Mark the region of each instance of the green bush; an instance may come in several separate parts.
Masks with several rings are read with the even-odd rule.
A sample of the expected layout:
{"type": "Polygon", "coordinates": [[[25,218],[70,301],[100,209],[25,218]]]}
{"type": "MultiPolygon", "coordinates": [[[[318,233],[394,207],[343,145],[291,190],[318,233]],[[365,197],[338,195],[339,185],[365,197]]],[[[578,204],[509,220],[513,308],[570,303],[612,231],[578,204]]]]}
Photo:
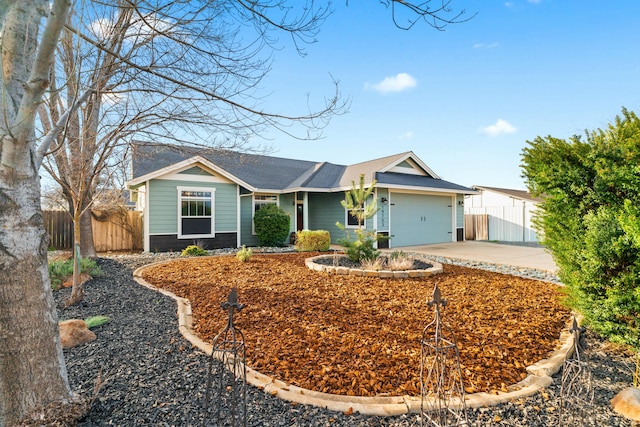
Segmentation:
{"type": "Polygon", "coordinates": [[[66,260],[56,259],[48,263],[49,274],[52,288],[55,290],[59,289],[63,282],[66,278],[73,274],[73,264],[72,260],[66,260]]]}
{"type": "Polygon", "coordinates": [[[347,237],[339,239],[338,243],[343,246],[344,251],[349,259],[354,262],[370,261],[374,261],[380,256],[380,252],[375,247],[376,240],[374,237],[376,233],[360,230],[355,231],[356,236],[355,240],[351,239],[350,235],[347,231],[347,237]]]}
{"type": "Polygon", "coordinates": [[[566,286],[567,297],[565,301],[569,306],[583,314],[585,322],[592,330],[614,341],[640,348],[640,231],[640,175],[637,168],[640,163],[640,121],[635,114],[623,109],[623,114],[605,129],[585,132],[585,136],[574,136],[567,140],[550,137],[538,137],[523,150],[523,169],[528,188],[534,196],[543,196],[534,222],[543,236],[543,244],[550,250],[559,269],[559,277],[566,286]]]}
{"type": "Polygon", "coordinates": [[[204,249],[197,245],[190,245],[181,251],[181,256],[203,256],[208,255],[208,252],[204,249]]]}
{"type": "Polygon", "coordinates": [[[331,240],[329,231],[325,230],[303,230],[296,232],[296,238],[295,249],[300,252],[323,251],[329,251],[331,240]]]}
{"type": "Polygon", "coordinates": [[[246,248],[244,244],[241,249],[236,253],[236,257],[239,261],[243,262],[247,262],[252,258],[253,254],[253,252],[251,248],[246,248]]]}
{"type": "MultiPolygon", "coordinates": [[[[48,267],[52,288],[55,290],[59,289],[65,279],[66,279],[73,274],[73,259],[64,260],[60,259],[56,259],[49,262],[48,267]]],[[[95,260],[88,258],[80,258],[80,272],[88,274],[95,277],[101,275],[102,273],[95,260]]]]}
{"type": "Polygon", "coordinates": [[[274,204],[265,204],[254,215],[254,221],[255,231],[262,246],[283,246],[290,233],[290,216],[278,206],[274,204]]]}

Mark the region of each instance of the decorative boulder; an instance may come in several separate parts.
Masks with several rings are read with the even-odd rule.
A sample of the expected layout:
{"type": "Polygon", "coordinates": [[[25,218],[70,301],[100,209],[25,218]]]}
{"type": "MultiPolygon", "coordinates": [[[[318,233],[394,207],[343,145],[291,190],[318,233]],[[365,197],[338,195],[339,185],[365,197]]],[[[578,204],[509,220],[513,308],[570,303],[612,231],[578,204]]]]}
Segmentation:
{"type": "Polygon", "coordinates": [[[640,389],[633,387],[629,387],[621,391],[611,400],[611,404],[615,412],[616,412],[633,421],[640,421],[640,389]]]}
{"type": "Polygon", "coordinates": [[[61,342],[63,348],[69,348],[92,341],[96,339],[96,335],[89,330],[84,320],[74,319],[59,322],[59,329],[61,342]]]}

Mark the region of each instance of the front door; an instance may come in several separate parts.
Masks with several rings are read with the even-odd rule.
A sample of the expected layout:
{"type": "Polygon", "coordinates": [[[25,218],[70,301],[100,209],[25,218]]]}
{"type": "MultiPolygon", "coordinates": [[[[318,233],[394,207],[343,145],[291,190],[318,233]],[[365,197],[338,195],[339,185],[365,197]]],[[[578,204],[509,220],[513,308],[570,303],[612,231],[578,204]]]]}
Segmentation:
{"type": "Polygon", "coordinates": [[[297,203],[296,206],[296,230],[299,231],[303,230],[304,226],[304,204],[302,203],[297,203]]]}

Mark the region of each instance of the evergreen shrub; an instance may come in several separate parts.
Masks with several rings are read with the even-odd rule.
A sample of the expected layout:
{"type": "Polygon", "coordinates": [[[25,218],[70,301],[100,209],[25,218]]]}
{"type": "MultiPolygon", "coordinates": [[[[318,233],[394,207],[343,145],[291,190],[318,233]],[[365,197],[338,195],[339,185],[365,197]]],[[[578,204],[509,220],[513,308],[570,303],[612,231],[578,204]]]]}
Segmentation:
{"type": "Polygon", "coordinates": [[[290,233],[290,218],[288,214],[278,206],[274,204],[267,204],[261,206],[254,215],[254,228],[261,245],[271,247],[283,246],[290,233]]]}

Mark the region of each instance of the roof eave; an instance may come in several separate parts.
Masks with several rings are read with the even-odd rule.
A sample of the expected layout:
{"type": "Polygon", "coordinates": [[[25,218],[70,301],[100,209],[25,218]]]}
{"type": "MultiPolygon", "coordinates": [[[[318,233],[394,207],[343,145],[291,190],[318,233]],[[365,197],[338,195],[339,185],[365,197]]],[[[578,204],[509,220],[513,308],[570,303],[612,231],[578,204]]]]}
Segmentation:
{"type": "Polygon", "coordinates": [[[127,182],[126,183],[127,188],[133,188],[138,187],[148,181],[188,167],[199,163],[233,182],[246,188],[251,191],[255,191],[254,187],[234,175],[219,167],[212,162],[201,156],[192,157],[138,177],[127,182]]]}
{"type": "Polygon", "coordinates": [[[419,191],[426,192],[432,192],[454,194],[461,194],[468,195],[479,194],[479,192],[469,189],[464,190],[462,189],[451,189],[434,187],[412,186],[403,185],[395,184],[384,184],[377,187],[380,188],[385,188],[398,190],[419,191]]]}

